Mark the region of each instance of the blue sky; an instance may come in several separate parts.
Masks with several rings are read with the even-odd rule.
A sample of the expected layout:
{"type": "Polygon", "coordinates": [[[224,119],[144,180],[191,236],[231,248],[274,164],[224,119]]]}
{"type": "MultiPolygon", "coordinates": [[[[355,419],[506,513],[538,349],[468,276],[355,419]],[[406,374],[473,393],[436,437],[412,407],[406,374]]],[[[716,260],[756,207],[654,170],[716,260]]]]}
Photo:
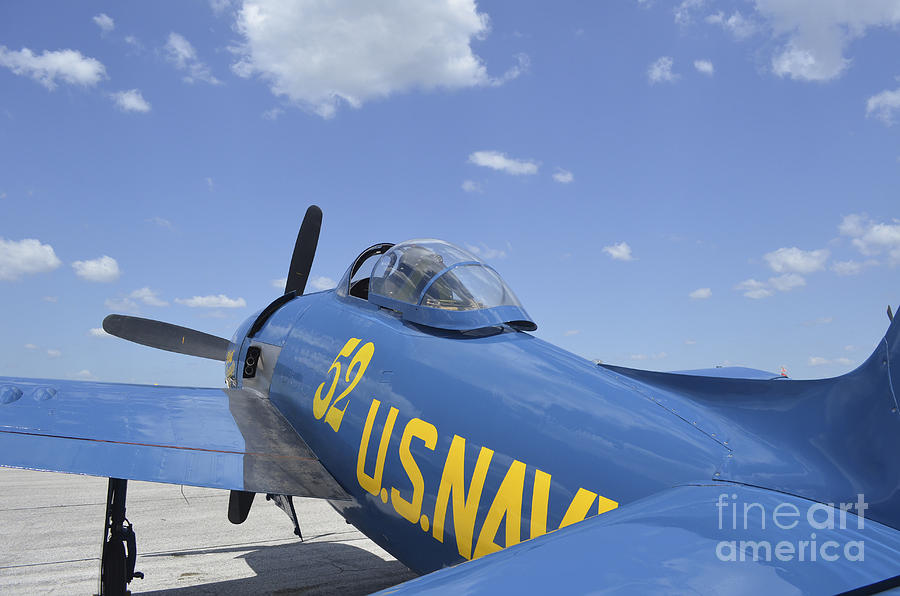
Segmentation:
{"type": "Polygon", "coordinates": [[[206,385],[222,384],[220,364],[158,352],[92,333],[110,311],[139,314],[229,337],[239,322],[279,294],[272,281],[285,276],[299,223],[310,202],[323,207],[324,224],[312,275],[319,288],[338,278],[361,249],[376,242],[435,236],[473,249],[500,271],[540,327],[536,335],[591,359],[664,371],[732,363],[788,372],[797,379],[848,372],[866,357],[886,329],[885,306],[900,303],[900,210],[898,201],[900,88],[898,67],[900,0],[881,0],[624,0],[592,3],[375,1],[339,3],[216,0],[208,2],[17,2],[3,5],[0,35],[0,375],[206,385]]]}

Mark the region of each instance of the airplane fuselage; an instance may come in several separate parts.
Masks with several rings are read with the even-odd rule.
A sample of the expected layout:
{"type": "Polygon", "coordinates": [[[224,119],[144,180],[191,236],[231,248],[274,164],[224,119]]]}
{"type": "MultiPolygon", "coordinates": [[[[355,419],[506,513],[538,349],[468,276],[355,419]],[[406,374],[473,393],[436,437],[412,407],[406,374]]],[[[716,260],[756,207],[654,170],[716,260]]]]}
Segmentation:
{"type": "MultiPolygon", "coordinates": [[[[525,333],[510,330],[486,337],[471,337],[410,325],[388,310],[354,297],[325,292],[293,299],[276,312],[252,339],[281,347],[268,396],[352,499],[333,503],[343,517],[413,570],[423,573],[499,550],[678,484],[710,481],[721,467],[728,448],[627,384],[623,377],[525,333]]],[[[249,322],[237,331],[236,340],[245,335],[249,322]]],[[[245,339],[238,358],[242,359],[250,342],[245,339]]]]}
{"type": "MultiPolygon", "coordinates": [[[[322,213],[312,205],[304,218],[282,295],[245,322],[230,340],[159,321],[113,314],[103,320],[106,332],[149,347],[226,361],[226,389],[0,378],[0,407],[4,407],[3,465],[109,476],[100,584],[122,592],[132,577],[135,541],[125,517],[126,482],[133,479],[231,489],[228,517],[235,524],[246,520],[255,493],[271,494],[301,532],[289,495],[328,499],[348,521],[414,571],[426,573],[535,539],[530,543],[432,577],[430,586],[459,585],[509,573],[515,585],[540,590],[568,571],[589,591],[599,569],[604,585],[668,587],[705,575],[721,586],[737,586],[748,567],[709,567],[710,555],[736,535],[759,551],[762,541],[745,541],[749,511],[760,512],[759,531],[766,531],[766,503],[779,530],[792,530],[801,557],[821,529],[834,538],[852,513],[858,530],[846,544],[866,542],[876,554],[865,569],[847,554],[851,566],[782,567],[783,540],[776,545],[777,564],[765,558],[759,576],[806,592],[832,585],[850,588],[871,584],[894,574],[900,521],[898,403],[900,324],[894,320],[872,354],[856,369],[837,378],[797,381],[764,371],[732,368],[666,373],[595,364],[527,334],[537,325],[498,273],[467,251],[433,238],[369,246],[354,260],[335,290],[305,295],[322,213]],[[804,506],[806,526],[780,525],[775,514],[799,517],[804,506]],[[723,524],[726,505],[733,515],[731,528],[723,524]],[[738,528],[738,503],[743,502],[743,528],[738,528]]],[[[818,552],[831,564],[826,548],[840,544],[827,537],[818,552]]]]}

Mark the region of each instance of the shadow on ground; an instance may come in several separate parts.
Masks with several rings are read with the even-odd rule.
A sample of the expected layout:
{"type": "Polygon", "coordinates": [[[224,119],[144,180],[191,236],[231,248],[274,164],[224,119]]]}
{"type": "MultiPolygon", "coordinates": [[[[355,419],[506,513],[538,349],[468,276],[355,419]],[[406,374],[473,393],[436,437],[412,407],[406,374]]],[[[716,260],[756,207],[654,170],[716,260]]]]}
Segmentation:
{"type": "Polygon", "coordinates": [[[184,587],[148,592],[140,591],[141,580],[132,581],[131,589],[136,593],[156,595],[193,594],[223,594],[324,595],[331,594],[356,595],[367,594],[415,578],[415,574],[398,561],[386,561],[364,549],[342,543],[326,542],[296,543],[261,546],[247,553],[247,546],[192,550],[140,556],[137,567],[157,567],[159,558],[189,556],[198,561],[197,570],[181,573],[176,581],[185,583],[184,587]],[[215,569],[203,568],[200,563],[204,554],[221,553],[240,552],[237,558],[244,559],[256,575],[248,578],[219,581],[215,580],[215,569]]]}

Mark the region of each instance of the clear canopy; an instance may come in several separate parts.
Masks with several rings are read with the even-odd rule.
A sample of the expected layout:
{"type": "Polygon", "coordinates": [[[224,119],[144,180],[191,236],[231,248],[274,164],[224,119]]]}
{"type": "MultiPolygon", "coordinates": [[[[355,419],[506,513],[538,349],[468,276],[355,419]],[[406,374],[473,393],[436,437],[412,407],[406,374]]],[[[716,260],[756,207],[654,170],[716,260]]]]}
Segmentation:
{"type": "Polygon", "coordinates": [[[469,311],[504,306],[522,307],[515,295],[493,269],[479,262],[477,258],[467,251],[440,240],[426,239],[408,241],[396,245],[381,256],[373,269],[370,281],[370,294],[378,295],[407,304],[451,311],[469,311]]]}

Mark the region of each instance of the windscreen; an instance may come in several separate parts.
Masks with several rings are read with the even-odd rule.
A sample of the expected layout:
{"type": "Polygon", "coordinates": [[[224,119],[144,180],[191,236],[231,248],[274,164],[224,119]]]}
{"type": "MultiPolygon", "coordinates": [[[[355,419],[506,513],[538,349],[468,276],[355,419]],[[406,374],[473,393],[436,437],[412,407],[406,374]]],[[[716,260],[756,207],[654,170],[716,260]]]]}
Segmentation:
{"type": "Polygon", "coordinates": [[[372,270],[368,300],[374,304],[399,312],[404,320],[432,327],[455,330],[472,330],[507,324],[519,330],[535,330],[536,326],[511,290],[491,267],[482,263],[469,252],[442,241],[429,239],[408,241],[396,245],[383,254],[372,270]]]}
{"type": "Polygon", "coordinates": [[[433,282],[419,303],[423,306],[448,310],[473,310],[506,305],[521,306],[517,298],[501,279],[497,273],[481,264],[465,264],[450,269],[433,282]]]}
{"type": "Polygon", "coordinates": [[[429,282],[438,274],[454,264],[478,261],[473,255],[448,243],[438,240],[412,240],[396,245],[384,254],[373,269],[369,291],[389,298],[414,305],[419,303],[419,298],[429,282]]]}

